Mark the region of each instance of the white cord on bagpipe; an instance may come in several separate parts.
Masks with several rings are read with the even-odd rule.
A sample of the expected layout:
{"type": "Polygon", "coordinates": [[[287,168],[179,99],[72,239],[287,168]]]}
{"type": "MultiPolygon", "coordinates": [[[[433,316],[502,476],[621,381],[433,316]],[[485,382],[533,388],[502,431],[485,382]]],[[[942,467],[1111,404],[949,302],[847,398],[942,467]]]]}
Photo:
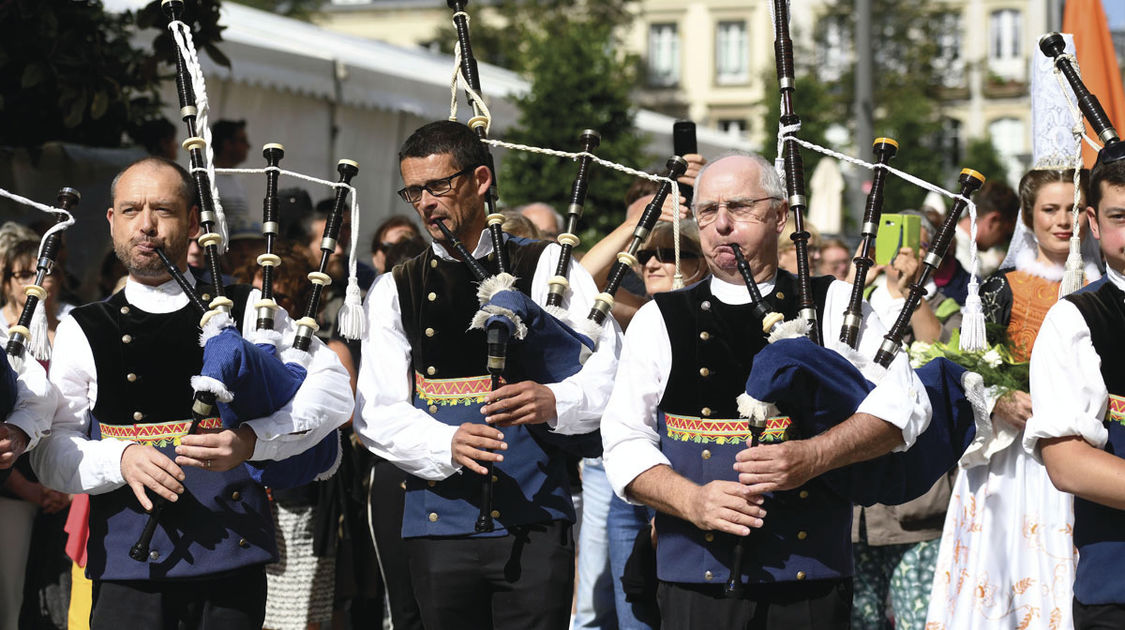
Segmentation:
{"type": "Polygon", "coordinates": [[[983,350],[986,344],[983,308],[979,294],[979,284],[976,257],[976,207],[972,200],[888,165],[867,162],[798,138],[795,134],[801,127],[800,122],[790,125],[779,125],[775,166],[781,179],[785,180],[782,156],[785,142],[793,142],[801,146],[848,163],[874,171],[880,168],[904,180],[928,191],[937,193],[951,199],[964,201],[970,217],[971,235],[972,242],[970,278],[966,302],[962,310],[962,323],[960,339],[960,349],[967,351],[983,350]]]}
{"type": "MultiPolygon", "coordinates": [[[[48,327],[44,299],[40,299],[35,308],[28,336],[27,349],[36,359],[45,361],[51,359],[51,348],[47,331],[48,327]]],[[[0,188],[0,195],[18,203],[31,207],[46,213],[65,216],[65,220],[57,222],[46,230],[40,241],[37,258],[41,258],[48,240],[52,236],[66,229],[75,223],[74,217],[69,211],[37,202],[0,188]]],[[[19,361],[10,358],[13,362],[13,368],[19,370],[19,361]]]]}
{"type": "Polygon", "coordinates": [[[196,100],[196,129],[205,142],[205,165],[203,169],[193,168],[192,173],[202,170],[208,174],[217,226],[222,239],[220,246],[220,253],[224,253],[228,250],[229,233],[216,182],[211,131],[208,122],[209,103],[204,78],[189,26],[182,21],[174,20],[169,23],[169,28],[185,62],[185,66],[189,73],[196,100]]]}
{"type": "Polygon", "coordinates": [[[1081,199],[1082,193],[1080,183],[1081,171],[1083,167],[1082,144],[1083,139],[1096,151],[1100,151],[1102,147],[1085,134],[1085,127],[1081,110],[1070,100],[1070,90],[1058,66],[1059,59],[1069,60],[1075,72],[1082,76],[1075,56],[1065,53],[1057,57],[1053,65],[1053,73],[1065,100],[1075,117],[1075,124],[1072,130],[1075,140],[1075,153],[1073,183],[1074,192],[1072,210],[1072,235],[1069,242],[1069,250],[1062,281],[1059,288],[1059,299],[1082,288],[1085,282],[1084,263],[1081,251],[1081,199]]]}
{"type": "MultiPolygon", "coordinates": [[[[603,166],[656,182],[669,181],[672,185],[672,194],[677,209],[674,215],[673,227],[674,235],[675,269],[673,280],[673,288],[680,288],[684,287],[680,264],[680,223],[678,207],[680,198],[678,184],[674,179],[657,176],[606,160],[587,152],[568,152],[502,141],[486,138],[481,141],[494,146],[515,150],[574,159],[584,156],[603,166]]],[[[491,123],[491,114],[481,95],[471,88],[461,70],[462,53],[459,39],[454,44],[454,68],[451,81],[450,121],[458,121],[458,103],[457,92],[459,80],[474,107],[475,117],[484,119],[486,136],[490,135],[491,123]]],[[[453,14],[453,22],[456,29],[456,17],[463,16],[468,24],[470,17],[466,12],[460,11],[453,14]]],[[[468,125],[472,128],[474,120],[468,125]]]]}
{"type": "Polygon", "coordinates": [[[262,168],[216,168],[215,173],[232,174],[262,174],[273,172],[305,181],[335,188],[343,188],[349,191],[351,223],[349,250],[349,275],[344,304],[340,310],[339,322],[341,335],[350,340],[359,340],[365,335],[366,321],[362,308],[362,297],[357,275],[357,253],[360,218],[356,187],[346,183],[322,179],[273,166],[262,168]]]}

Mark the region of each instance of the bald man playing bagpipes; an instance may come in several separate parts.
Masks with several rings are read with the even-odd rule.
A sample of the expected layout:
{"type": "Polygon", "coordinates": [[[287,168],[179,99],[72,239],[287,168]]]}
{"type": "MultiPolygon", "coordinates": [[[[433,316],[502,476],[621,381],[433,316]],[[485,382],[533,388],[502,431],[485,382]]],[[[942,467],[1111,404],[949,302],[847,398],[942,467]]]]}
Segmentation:
{"type": "MultiPolygon", "coordinates": [[[[106,300],[79,307],[59,326],[50,377],[62,396],[48,437],[32,452],[35,469],[44,485],[67,492],[91,494],[87,573],[94,582],[91,628],[261,628],[265,605],[265,564],[278,560],[274,529],[265,489],[254,477],[255,465],[272,466],[305,452],[346,421],[353,409],[347,375],[333,352],[314,340],[305,378],[294,395],[266,417],[246,417],[236,426],[224,426],[216,411],[200,420],[191,382],[205,364],[197,305],[217,292],[186,273],[188,241],[200,226],[200,211],[191,174],[165,158],[147,157],[127,167],[114,179],[107,219],[115,251],[130,274],[124,288],[106,300]],[[144,532],[148,532],[143,554],[135,553],[144,532]],[[168,264],[178,270],[179,280],[170,275],[168,264]]],[[[256,289],[236,285],[225,289],[233,302],[230,315],[247,335],[251,329],[256,289]]],[[[291,332],[296,328],[283,310],[277,312],[277,330],[291,332]]]]}
{"type": "MultiPolygon", "coordinates": [[[[569,621],[574,579],[573,509],[564,458],[569,442],[580,444],[597,429],[615,372],[620,329],[610,320],[586,346],[584,363],[573,362],[573,373],[563,378],[549,375],[559,347],[538,330],[541,323],[562,330],[555,318],[540,311],[523,325],[530,330],[522,340],[511,339],[503,380],[494,389],[492,330],[470,329],[492,280],[501,275],[515,278],[512,288],[496,292],[544,306],[561,249],[558,245],[500,235],[499,247],[486,226],[486,199],[493,181],[486,147],[469,127],[457,122],[441,121],[422,126],[407,139],[399,152],[403,199],[412,204],[434,241],[432,247],[378,279],[367,298],[368,330],[358,382],[356,432],[371,451],[409,472],[402,533],[410,560],[412,579],[426,628],[535,628],[566,629],[569,621]],[[503,263],[510,274],[497,274],[503,263]]],[[[592,305],[596,290],[590,276],[579,268],[573,269],[562,308],[580,322],[592,305]]]]}

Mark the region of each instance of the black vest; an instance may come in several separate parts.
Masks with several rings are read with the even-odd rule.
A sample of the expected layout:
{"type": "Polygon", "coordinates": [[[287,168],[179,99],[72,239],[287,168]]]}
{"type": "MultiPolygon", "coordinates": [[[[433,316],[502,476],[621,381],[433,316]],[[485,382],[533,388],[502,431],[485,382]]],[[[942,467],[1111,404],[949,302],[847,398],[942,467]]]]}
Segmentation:
{"type": "MultiPolygon", "coordinates": [[[[658,411],[659,447],[678,473],[700,485],[716,480],[738,480],[732,467],[737,453],[746,447],[747,423],[738,414],[736,398],[746,391],[746,382],[756,354],[767,345],[760,322],[754,319],[750,305],[727,305],[712,296],[709,278],[689,288],[655,296],[667,330],[672,352],[672,367],[658,411]]],[[[771,494],[764,507],[769,513],[764,526],[751,532],[741,578],[745,582],[781,582],[841,578],[852,574],[850,539],[851,504],[815,479],[801,488],[771,494]]],[[[655,520],[659,539],[657,567],[661,581],[720,585],[728,579],[736,536],[701,531],[691,523],[659,512],[655,520]]],[[[788,320],[798,314],[796,278],[779,269],[774,291],[763,298],[788,320]]],[[[771,419],[762,441],[771,442],[797,438],[787,418],[771,419]]],[[[821,322],[828,289],[834,277],[813,278],[813,298],[821,322]]]]}
{"type": "MultiPolygon", "coordinates": [[[[1125,604],[1125,580],[1120,579],[1120,563],[1125,554],[1125,512],[1080,498],[1074,497],[1074,542],[1079,551],[1074,590],[1075,598],[1085,605],[1125,604]]],[[[1106,452],[1125,458],[1125,419],[1122,414],[1125,401],[1113,399],[1125,395],[1125,361],[1121,358],[1125,347],[1125,294],[1106,277],[1065,298],[1077,306],[1090,331],[1092,344],[1100,359],[1100,369],[1105,386],[1111,398],[1107,403],[1107,417],[1102,421],[1108,432],[1106,452]]]]}
{"type": "MultiPolygon", "coordinates": [[[[91,497],[90,534],[87,571],[92,579],[116,580],[195,578],[276,560],[276,543],[266,493],[240,466],[223,474],[184,466],[186,491],[177,502],[166,505],[153,538],[147,563],[128,558],[129,548],[135,543],[148,519],[128,486],[91,497]]],[[[96,367],[97,398],[91,411],[90,439],[102,439],[102,426],[144,425],[191,419],[193,392],[189,379],[201,369],[203,349],[199,345],[199,315],[190,304],[172,313],[150,314],[128,303],[123,290],[105,301],[88,304],[71,312],[90,344],[96,367]]],[[[228,287],[228,296],[236,303],[232,313],[237,317],[243,313],[250,286],[228,287]]],[[[160,440],[152,445],[174,461],[175,456],[173,440],[160,440]]]]}
{"type": "MultiPolygon", "coordinates": [[[[392,271],[398,291],[402,322],[406,336],[411,345],[413,367],[418,374],[439,379],[484,375],[487,358],[485,334],[482,330],[468,330],[469,323],[481,306],[476,294],[477,282],[464,262],[443,259],[435,255],[431,246],[419,255],[395,267],[392,271]]],[[[509,237],[505,243],[512,274],[517,278],[515,288],[527,295],[531,294],[532,279],[540,256],[549,243],[509,237]]],[[[498,270],[492,255],[479,261],[492,274],[498,270]]],[[[508,363],[508,373],[518,373],[518,366],[508,363]]]]}
{"type": "MultiPolygon", "coordinates": [[[[431,249],[393,269],[405,335],[410,343],[415,382],[412,404],[440,422],[456,427],[465,422],[484,423],[480,410],[484,394],[474,389],[472,393],[460,388],[465,381],[487,384],[485,332],[467,328],[480,306],[477,296],[477,283],[463,262],[438,258],[431,249]],[[451,380],[458,383],[456,400],[429,398],[419,387],[446,388],[451,380]]],[[[559,451],[542,444],[535,433],[544,430],[544,424],[505,428],[506,449],[503,461],[494,466],[495,485],[492,505],[496,528],[492,533],[475,534],[474,526],[479,510],[482,476],[464,471],[440,481],[426,481],[407,475],[402,533],[404,538],[434,536],[503,536],[511,527],[557,520],[575,521],[564,459],[559,451]]],[[[515,288],[529,295],[535,271],[547,243],[509,237],[505,244],[513,275],[517,277],[515,288]]],[[[514,355],[510,355],[504,373],[509,382],[521,381],[523,372],[514,355]]],[[[480,262],[490,271],[496,272],[495,262],[487,259],[480,262]]]]}

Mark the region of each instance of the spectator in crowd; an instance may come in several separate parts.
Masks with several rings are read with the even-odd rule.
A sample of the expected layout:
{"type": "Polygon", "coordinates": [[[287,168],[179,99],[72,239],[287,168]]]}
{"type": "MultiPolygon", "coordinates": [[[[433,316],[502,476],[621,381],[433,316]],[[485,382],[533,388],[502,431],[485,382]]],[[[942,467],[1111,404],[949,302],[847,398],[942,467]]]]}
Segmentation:
{"type": "MultiPolygon", "coordinates": [[[[1004,258],[1004,252],[1008,243],[1012,236],[1020,210],[1020,199],[1010,186],[999,180],[988,180],[973,197],[977,208],[977,243],[979,267],[977,271],[979,277],[986,277],[997,269],[1004,258]]],[[[971,271],[971,252],[970,217],[966,211],[957,224],[956,258],[965,269],[971,271]]]]}
{"type": "MultiPolygon", "coordinates": [[[[795,231],[795,221],[789,220],[786,224],[783,232],[778,237],[778,248],[779,266],[790,273],[796,275],[798,271],[796,247],[792,237],[795,231]]],[[[808,241],[808,263],[813,274],[820,267],[821,247],[822,242],[819,230],[810,222],[806,219],[804,223],[805,230],[810,233],[808,241]]]]}
{"type": "Polygon", "coordinates": [[[830,275],[835,277],[839,280],[846,281],[850,274],[852,263],[852,251],[841,239],[833,238],[825,241],[822,246],[821,251],[820,266],[816,275],[830,275]]]}
{"type": "Polygon", "coordinates": [[[555,240],[565,225],[565,219],[551,205],[541,202],[535,202],[517,208],[518,213],[527,218],[537,229],[543,239],[551,241],[555,240]]]}
{"type": "Polygon", "coordinates": [[[385,273],[392,265],[388,265],[385,260],[386,256],[386,250],[392,245],[404,239],[420,237],[419,231],[414,221],[406,215],[397,214],[386,218],[376,229],[371,242],[372,264],[377,273],[385,273]]]}

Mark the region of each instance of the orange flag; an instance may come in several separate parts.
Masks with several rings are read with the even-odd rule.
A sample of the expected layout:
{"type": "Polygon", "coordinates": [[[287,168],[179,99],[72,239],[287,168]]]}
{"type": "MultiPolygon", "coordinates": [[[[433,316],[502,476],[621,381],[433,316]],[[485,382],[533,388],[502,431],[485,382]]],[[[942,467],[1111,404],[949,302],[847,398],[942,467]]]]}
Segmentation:
{"type": "MultiPolygon", "coordinates": [[[[1067,0],[1065,4],[1062,31],[1074,35],[1076,56],[1084,84],[1101,104],[1114,128],[1121,131],[1121,125],[1125,123],[1125,92],[1105,12],[1100,0],[1067,0]]],[[[1094,151],[1084,144],[1084,159],[1086,167],[1092,167],[1096,158],[1094,151]]],[[[1087,134],[1096,141],[1101,142],[1086,122],[1087,134]]]]}

